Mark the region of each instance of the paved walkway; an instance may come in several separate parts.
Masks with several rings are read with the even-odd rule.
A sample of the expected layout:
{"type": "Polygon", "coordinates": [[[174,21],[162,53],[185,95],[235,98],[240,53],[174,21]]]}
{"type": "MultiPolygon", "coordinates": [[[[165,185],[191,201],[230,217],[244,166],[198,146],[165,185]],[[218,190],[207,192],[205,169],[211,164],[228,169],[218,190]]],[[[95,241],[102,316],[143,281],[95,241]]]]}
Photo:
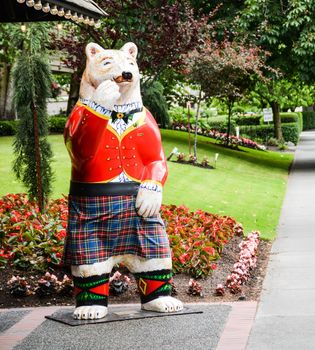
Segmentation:
{"type": "MultiPolygon", "coordinates": [[[[45,320],[44,316],[59,313],[70,312],[69,307],[55,307],[20,309],[0,309],[0,350],[76,350],[80,348],[88,350],[116,350],[120,349],[137,350],[163,350],[244,350],[257,308],[257,302],[239,302],[237,303],[209,303],[185,304],[189,309],[204,312],[201,314],[197,314],[135,320],[79,326],[73,327],[49,320],[45,320]]],[[[140,305],[134,304],[124,305],[124,309],[140,309],[140,305]]],[[[110,312],[114,313],[121,309],[121,305],[111,306],[110,312]]]]}
{"type": "Polygon", "coordinates": [[[315,344],[315,131],[303,132],[295,154],[295,160],[289,178],[288,186],[279,223],[277,238],[273,245],[264,286],[255,321],[246,350],[315,350],[315,344]]]}
{"type": "MultiPolygon", "coordinates": [[[[278,236],[273,246],[263,290],[257,312],[257,302],[201,304],[186,305],[190,308],[204,311],[204,314],[175,316],[163,318],[135,320],[109,324],[88,325],[76,327],[71,327],[49,320],[45,320],[44,316],[68,310],[60,307],[0,310],[0,349],[31,350],[76,349],[81,348],[97,350],[102,349],[112,350],[124,348],[134,350],[138,349],[201,350],[301,350],[315,349],[315,131],[303,133],[295,154],[295,159],[289,180],[278,229],[278,236]]],[[[139,304],[131,306],[139,308],[139,304]]],[[[114,306],[112,312],[116,311],[114,306]]]]}

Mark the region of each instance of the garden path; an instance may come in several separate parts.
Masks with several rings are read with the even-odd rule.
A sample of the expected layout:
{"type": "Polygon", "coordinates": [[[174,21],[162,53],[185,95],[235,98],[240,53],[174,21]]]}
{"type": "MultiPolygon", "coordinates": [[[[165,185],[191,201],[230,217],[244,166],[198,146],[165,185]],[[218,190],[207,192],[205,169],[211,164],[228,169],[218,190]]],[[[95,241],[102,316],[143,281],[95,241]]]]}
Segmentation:
{"type": "Polygon", "coordinates": [[[290,173],[287,190],[283,205],[276,239],[272,248],[260,302],[254,323],[247,346],[247,350],[278,350],[315,349],[315,248],[315,130],[303,132],[295,154],[294,162],[290,173]]]}

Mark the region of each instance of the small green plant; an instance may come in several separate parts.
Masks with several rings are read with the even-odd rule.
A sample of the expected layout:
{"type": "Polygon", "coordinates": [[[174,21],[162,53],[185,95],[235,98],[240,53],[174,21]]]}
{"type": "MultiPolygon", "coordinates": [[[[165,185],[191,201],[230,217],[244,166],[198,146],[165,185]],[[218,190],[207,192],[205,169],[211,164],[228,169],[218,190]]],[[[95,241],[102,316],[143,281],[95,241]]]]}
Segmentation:
{"type": "Polygon", "coordinates": [[[203,161],[202,159],[201,165],[205,167],[209,166],[209,160],[207,156],[204,156],[203,161]]]}
{"type": "Polygon", "coordinates": [[[110,278],[109,283],[110,281],[110,295],[118,295],[122,294],[127,291],[130,285],[131,285],[131,281],[129,277],[123,274],[118,271],[116,271],[110,278]]]}
{"type": "Polygon", "coordinates": [[[194,296],[198,296],[203,297],[203,288],[201,284],[197,281],[193,279],[190,279],[189,283],[189,287],[187,293],[190,295],[194,296]]]}
{"type": "Polygon", "coordinates": [[[279,150],[283,151],[288,149],[288,147],[286,143],[282,138],[279,142],[278,147],[279,150]]]}
{"type": "Polygon", "coordinates": [[[187,156],[183,153],[178,153],[177,156],[177,160],[178,162],[182,162],[185,161],[186,157],[187,156]]]}
{"type": "Polygon", "coordinates": [[[20,276],[12,276],[12,277],[7,283],[7,285],[9,289],[10,294],[15,297],[25,297],[34,294],[31,290],[31,288],[25,278],[21,278],[20,276]]]}
{"type": "Polygon", "coordinates": [[[269,137],[268,139],[267,137],[266,145],[269,146],[277,146],[279,145],[279,141],[275,138],[273,137],[269,137]]]}
{"type": "Polygon", "coordinates": [[[40,297],[47,297],[52,295],[57,292],[58,281],[57,277],[53,274],[48,273],[50,272],[45,272],[47,273],[39,279],[38,282],[38,286],[35,290],[35,293],[40,297]]]}
{"type": "Polygon", "coordinates": [[[197,162],[197,157],[191,154],[189,156],[189,161],[188,159],[189,163],[196,164],[197,162]]]}

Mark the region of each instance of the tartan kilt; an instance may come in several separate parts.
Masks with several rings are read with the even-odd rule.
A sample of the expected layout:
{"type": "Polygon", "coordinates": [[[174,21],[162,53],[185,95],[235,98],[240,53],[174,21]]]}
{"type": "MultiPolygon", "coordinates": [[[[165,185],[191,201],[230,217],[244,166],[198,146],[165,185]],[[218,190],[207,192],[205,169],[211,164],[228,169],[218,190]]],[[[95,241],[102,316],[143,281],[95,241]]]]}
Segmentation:
{"type": "Polygon", "coordinates": [[[165,227],[160,215],[147,218],[140,217],[137,213],[135,207],[136,195],[110,196],[100,196],[90,197],[69,195],[69,212],[67,234],[65,245],[63,260],[63,265],[75,265],[92,264],[105,261],[112,256],[130,254],[149,259],[156,258],[171,258],[171,252],[168,238],[165,229],[165,227]]]}

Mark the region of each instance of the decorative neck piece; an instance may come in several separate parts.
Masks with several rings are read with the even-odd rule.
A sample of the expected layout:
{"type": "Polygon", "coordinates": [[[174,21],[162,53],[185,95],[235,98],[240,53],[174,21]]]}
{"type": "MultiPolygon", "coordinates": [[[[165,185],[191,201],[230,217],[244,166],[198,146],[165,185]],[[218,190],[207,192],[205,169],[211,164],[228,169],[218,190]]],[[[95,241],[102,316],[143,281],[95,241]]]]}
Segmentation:
{"type": "Polygon", "coordinates": [[[121,119],[127,124],[129,120],[132,120],[134,114],[140,112],[142,112],[143,108],[136,108],[126,113],[113,111],[111,112],[112,122],[115,122],[117,119],[121,119]]]}

